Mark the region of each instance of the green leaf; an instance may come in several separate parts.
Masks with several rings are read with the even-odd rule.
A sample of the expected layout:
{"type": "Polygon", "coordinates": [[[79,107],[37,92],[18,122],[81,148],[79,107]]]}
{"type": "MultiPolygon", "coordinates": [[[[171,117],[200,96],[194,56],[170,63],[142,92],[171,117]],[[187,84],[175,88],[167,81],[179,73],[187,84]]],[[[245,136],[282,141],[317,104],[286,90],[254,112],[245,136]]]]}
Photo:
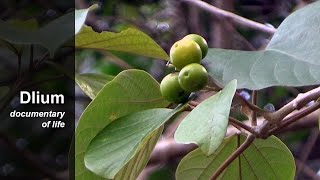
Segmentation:
{"type": "Polygon", "coordinates": [[[169,103],[162,98],[158,82],[151,76],[147,73],[141,70],[130,69],[122,72],[111,81],[105,85],[95,98],[89,105],[83,113],[76,128],[75,137],[75,150],[76,154],[75,163],[75,171],[76,179],[79,180],[96,179],[100,177],[87,170],[84,164],[84,154],[90,142],[103,128],[114,120],[118,118],[131,113],[154,108],[161,108],[166,107],[169,103]]]}
{"type": "Polygon", "coordinates": [[[85,94],[89,96],[92,99],[94,99],[106,83],[110,81],[114,78],[114,76],[101,74],[93,74],[89,73],[87,74],[76,74],[75,76],[75,80],[76,82],[85,94]]]}
{"type": "Polygon", "coordinates": [[[195,143],[199,145],[201,149],[205,154],[210,155],[217,149],[222,142],[227,130],[228,121],[232,100],[236,90],[237,85],[237,81],[233,80],[221,91],[212,96],[204,101],[188,114],[188,115],[182,122],[179,126],[175,133],[174,137],[177,142],[186,144],[189,143],[195,143]]]}
{"type": "MultiPolygon", "coordinates": [[[[279,139],[274,136],[272,136],[265,140],[261,139],[257,139],[237,158],[230,164],[218,178],[218,180],[243,179],[246,180],[257,179],[262,180],[273,179],[290,180],[294,179],[295,173],[295,164],[294,159],[289,149],[279,139]]],[[[214,154],[207,156],[198,148],[190,153],[181,160],[176,172],[176,180],[208,180],[211,176],[219,167],[245,140],[245,136],[241,135],[235,135],[225,139],[219,148],[214,154]]]]}
{"type": "MultiPolygon", "coordinates": [[[[0,20],[0,39],[4,40],[12,44],[25,45],[36,44],[45,47],[49,50],[51,57],[53,56],[57,48],[74,36],[74,29],[71,27],[74,27],[75,14],[74,12],[70,12],[56,19],[49,23],[45,26],[37,30],[33,29],[27,29],[19,27],[15,27],[15,26],[9,23],[0,20]]],[[[25,26],[29,27],[31,22],[25,21],[25,26]]],[[[21,27],[21,22],[20,25],[21,27]]]]}
{"type": "Polygon", "coordinates": [[[210,49],[208,54],[203,62],[206,66],[209,73],[217,82],[223,85],[234,79],[238,79],[238,89],[245,88],[256,90],[272,86],[302,86],[320,84],[320,63],[319,59],[320,55],[320,38],[319,34],[320,18],[320,1],[318,1],[298,10],[287,17],[279,27],[268,45],[264,51],[254,51],[256,52],[217,49],[210,49]]]}
{"type": "Polygon", "coordinates": [[[150,135],[150,139],[146,137],[142,143],[143,144],[145,144],[125,166],[121,168],[121,169],[117,174],[114,179],[117,180],[136,180],[138,176],[144,168],[149,160],[151,154],[157,142],[157,141],[161,135],[164,127],[162,126],[156,130],[152,133],[150,135]]]}
{"type": "MultiPolygon", "coordinates": [[[[140,165],[139,171],[132,174],[133,175],[122,173],[128,178],[121,178],[126,180],[130,179],[135,180],[146,164],[154,146],[160,135],[161,134],[157,132],[159,128],[177,112],[170,109],[152,109],[148,110],[142,111],[124,116],[112,122],[102,130],[99,133],[91,142],[85,155],[85,164],[88,169],[101,176],[109,179],[113,179],[122,167],[128,163],[131,158],[140,150],[140,156],[148,157],[140,165]],[[148,147],[149,139],[152,138],[154,133],[158,134],[157,138],[153,138],[152,147],[148,147]]],[[[126,171],[135,171],[135,169],[138,165],[140,160],[138,157],[136,161],[130,161],[133,163],[138,163],[130,165],[130,169],[126,169],[126,171]]]]}
{"type": "Polygon", "coordinates": [[[130,28],[119,33],[107,32],[107,31],[99,33],[92,30],[92,27],[84,26],[82,30],[76,35],[75,42],[76,48],[86,48],[104,50],[109,50],[126,52],[144,56],[148,57],[157,58],[165,60],[169,60],[169,58],[165,51],[151,38],[146,34],[136,29],[132,29],[130,28]]]}
{"type": "Polygon", "coordinates": [[[75,34],[78,34],[81,29],[82,28],[84,24],[86,19],[89,12],[90,11],[98,8],[98,5],[96,4],[93,5],[89,7],[90,8],[77,10],[75,12],[75,34]]]}

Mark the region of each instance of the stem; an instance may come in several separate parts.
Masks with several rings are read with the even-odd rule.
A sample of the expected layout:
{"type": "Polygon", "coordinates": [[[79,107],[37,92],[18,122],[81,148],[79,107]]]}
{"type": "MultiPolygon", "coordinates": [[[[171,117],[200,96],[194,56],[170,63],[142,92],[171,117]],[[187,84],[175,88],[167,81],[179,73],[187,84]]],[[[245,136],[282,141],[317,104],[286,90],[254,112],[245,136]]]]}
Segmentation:
{"type": "Polygon", "coordinates": [[[233,124],[231,125],[235,125],[240,127],[244,129],[253,134],[256,134],[256,132],[249,126],[236,119],[232,117],[229,117],[229,121],[233,124]]]}
{"type": "Polygon", "coordinates": [[[225,21],[230,21],[241,26],[247,27],[264,32],[269,34],[272,35],[275,33],[276,29],[272,27],[267,26],[263,24],[250,20],[230,12],[220,9],[209,4],[205,2],[198,0],[182,0],[180,1],[186,2],[190,4],[192,4],[218,17],[223,18],[224,18],[225,21]]]}
{"type": "MultiPolygon", "coordinates": [[[[306,164],[304,163],[308,160],[309,154],[310,156],[311,151],[316,144],[317,140],[319,136],[319,132],[318,128],[314,128],[312,131],[303,147],[302,146],[301,152],[304,152],[301,155],[300,159],[302,164],[306,164]]],[[[297,166],[296,175],[296,177],[299,177],[300,173],[304,170],[304,166],[297,166]]],[[[320,176],[319,177],[320,179],[320,176]]]]}
{"type": "Polygon", "coordinates": [[[229,157],[217,170],[210,178],[210,180],[214,180],[218,178],[221,173],[242,153],[252,144],[255,138],[255,136],[251,134],[250,133],[242,145],[235,151],[229,157]]]}
{"type": "Polygon", "coordinates": [[[319,87],[312,90],[302,94],[299,94],[294,100],[287,104],[277,111],[272,113],[267,113],[263,114],[264,118],[272,123],[277,124],[279,124],[282,119],[295,110],[299,110],[300,109],[308,103],[313,100],[317,100],[320,96],[320,87],[319,87]]]}
{"type": "MultiPolygon", "coordinates": [[[[257,126],[257,113],[256,111],[252,111],[251,118],[252,118],[251,121],[251,125],[253,126],[257,126]]],[[[257,104],[257,91],[253,90],[252,93],[252,104],[255,105],[257,104]]]]}
{"type": "Polygon", "coordinates": [[[281,124],[277,127],[269,131],[268,135],[276,134],[278,131],[285,127],[286,127],[302,118],[303,117],[307,115],[320,108],[320,102],[315,102],[314,104],[309,107],[302,110],[298,113],[294,115],[284,119],[282,124],[281,124]]]}
{"type": "Polygon", "coordinates": [[[191,101],[188,103],[192,106],[196,107],[201,103],[199,103],[195,101],[191,101]]]}
{"type": "Polygon", "coordinates": [[[236,91],[235,96],[237,99],[241,101],[242,105],[245,105],[246,106],[253,111],[255,111],[255,112],[264,114],[267,113],[267,112],[254,104],[251,103],[246,100],[237,92],[236,91]]]}
{"type": "Polygon", "coordinates": [[[316,174],[317,173],[312,170],[314,169],[312,169],[308,166],[303,163],[298,159],[295,159],[295,162],[298,168],[301,167],[303,170],[305,175],[307,175],[310,179],[315,180],[320,180],[320,177],[316,174]]]}

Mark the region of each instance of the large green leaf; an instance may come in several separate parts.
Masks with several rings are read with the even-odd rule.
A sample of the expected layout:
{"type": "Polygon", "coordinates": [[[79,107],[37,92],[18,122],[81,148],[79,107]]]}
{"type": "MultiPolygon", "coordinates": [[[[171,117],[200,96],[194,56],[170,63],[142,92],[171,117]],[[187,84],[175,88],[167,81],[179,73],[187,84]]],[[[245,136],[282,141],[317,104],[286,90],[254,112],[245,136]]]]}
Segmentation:
{"type": "MultiPolygon", "coordinates": [[[[0,39],[1,39],[13,44],[34,44],[41,45],[49,50],[51,56],[53,56],[56,49],[72,37],[74,36],[74,29],[71,27],[74,27],[75,16],[75,12],[70,12],[56,19],[49,23],[45,26],[39,29],[33,30],[35,29],[27,29],[19,27],[13,26],[13,25],[3,21],[0,21],[0,39]]],[[[29,26],[30,22],[26,21],[25,26],[29,26]]]]}
{"type": "Polygon", "coordinates": [[[99,33],[92,30],[92,27],[84,26],[82,30],[76,35],[75,42],[76,48],[85,48],[105,50],[109,50],[126,52],[144,56],[166,60],[169,60],[169,58],[165,51],[151,38],[146,34],[136,29],[132,29],[130,28],[119,33],[107,32],[107,31],[99,33]]]}
{"type": "MultiPolygon", "coordinates": [[[[290,180],[294,179],[295,173],[295,166],[294,159],[289,149],[279,139],[273,136],[265,140],[261,139],[256,140],[237,158],[232,162],[218,178],[220,180],[240,179],[247,180],[268,180],[272,179],[283,180],[290,180]]],[[[183,158],[178,167],[176,173],[176,180],[208,180],[211,176],[219,167],[245,140],[245,136],[241,135],[235,135],[225,139],[217,151],[210,156],[208,156],[202,152],[199,148],[193,151],[183,158]]]]}
{"type": "Polygon", "coordinates": [[[84,164],[84,154],[90,142],[103,128],[114,120],[127,114],[148,109],[166,107],[169,103],[162,98],[159,85],[149,74],[141,70],[135,70],[127,70],[122,72],[111,81],[105,85],[95,98],[89,105],[83,113],[77,126],[75,134],[75,150],[76,154],[75,163],[75,171],[76,179],[79,180],[95,179],[100,177],[87,170],[84,164]]]}
{"type": "Polygon", "coordinates": [[[286,86],[302,86],[320,84],[320,63],[319,59],[320,55],[320,38],[319,34],[320,18],[320,0],[307,6],[293,13],[285,19],[279,27],[268,45],[264,51],[254,51],[256,52],[216,49],[210,49],[208,54],[204,61],[207,66],[208,73],[219,83],[223,85],[234,79],[238,79],[238,88],[259,89],[277,85],[286,86]]]}
{"type": "Polygon", "coordinates": [[[188,115],[181,123],[176,131],[174,136],[175,140],[179,143],[194,143],[198,144],[203,152],[208,155],[212,154],[219,146],[222,142],[227,130],[228,121],[232,100],[236,90],[237,85],[237,81],[233,80],[221,91],[207,99],[200,104],[192,111],[188,115]]]}
{"type": "Polygon", "coordinates": [[[87,95],[92,99],[93,99],[97,96],[98,92],[102,89],[105,84],[110,81],[115,77],[110,75],[96,74],[89,73],[87,74],[76,74],[75,76],[75,80],[76,82],[86,95],[87,95]]]}
{"type": "MultiPolygon", "coordinates": [[[[124,165],[139,151],[141,152],[140,156],[148,158],[152,151],[153,147],[148,148],[147,144],[154,133],[157,133],[158,129],[177,112],[170,109],[152,109],[148,110],[142,111],[124,116],[112,122],[102,130],[99,133],[91,142],[85,155],[85,164],[87,168],[99,175],[109,179],[113,179],[124,165]],[[142,154],[141,149],[145,152],[142,154]]],[[[130,179],[135,180],[147,162],[147,158],[139,165],[140,161],[137,157],[136,161],[130,161],[133,163],[137,163],[130,166],[130,170],[136,170],[137,166],[140,167],[138,172],[122,174],[128,178],[120,178],[128,180],[130,179]]],[[[159,137],[159,132],[157,138],[154,138],[152,144],[154,146],[159,137]]]]}

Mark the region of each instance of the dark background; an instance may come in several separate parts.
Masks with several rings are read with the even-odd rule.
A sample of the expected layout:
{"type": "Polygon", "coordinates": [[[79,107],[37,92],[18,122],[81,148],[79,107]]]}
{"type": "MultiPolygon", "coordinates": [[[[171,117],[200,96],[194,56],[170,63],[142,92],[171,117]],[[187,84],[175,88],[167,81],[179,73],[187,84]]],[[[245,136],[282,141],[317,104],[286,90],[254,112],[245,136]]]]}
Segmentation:
{"type": "MultiPolygon", "coordinates": [[[[67,43],[61,46],[52,57],[48,55],[48,50],[41,45],[35,44],[12,44],[6,41],[4,36],[0,42],[0,154],[0,179],[69,179],[69,149],[72,142],[72,137],[74,132],[75,116],[75,96],[74,98],[75,87],[74,80],[66,76],[64,70],[73,75],[74,73],[74,47],[66,44],[74,44],[74,14],[69,20],[69,27],[64,24],[64,28],[69,28],[63,33],[69,33],[70,39],[66,39],[67,43]],[[33,104],[20,105],[19,94],[21,90],[32,91],[39,91],[43,94],[63,94],[65,98],[65,104],[61,105],[31,105],[33,104]],[[42,122],[61,120],[57,118],[10,118],[9,113],[14,110],[23,112],[40,111],[61,111],[66,112],[64,117],[61,121],[66,123],[65,128],[54,129],[41,127],[42,122]],[[21,61],[18,60],[20,55],[21,61]]],[[[74,1],[55,0],[57,1],[25,0],[16,1],[14,0],[5,0],[0,2],[0,20],[1,18],[0,32],[3,26],[12,26],[21,30],[27,31],[38,30],[51,22],[69,12],[74,12],[74,1]]],[[[57,37],[66,35],[49,32],[43,36],[52,36],[57,37]]],[[[71,163],[70,170],[73,167],[71,163]]]]}

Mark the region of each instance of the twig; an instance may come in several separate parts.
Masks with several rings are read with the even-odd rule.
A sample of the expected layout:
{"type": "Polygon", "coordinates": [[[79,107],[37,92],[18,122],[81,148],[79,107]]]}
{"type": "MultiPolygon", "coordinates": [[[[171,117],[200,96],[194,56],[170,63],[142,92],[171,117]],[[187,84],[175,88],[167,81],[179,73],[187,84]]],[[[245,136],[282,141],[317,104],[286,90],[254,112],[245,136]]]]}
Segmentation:
{"type": "Polygon", "coordinates": [[[201,103],[199,103],[195,101],[191,101],[190,100],[189,105],[196,107],[201,103]]]}
{"type": "Polygon", "coordinates": [[[236,119],[232,117],[229,117],[229,121],[234,125],[234,124],[244,129],[253,134],[256,134],[256,132],[249,126],[236,119]]]}
{"type": "Polygon", "coordinates": [[[123,69],[125,70],[128,69],[133,69],[133,67],[125,61],[122,59],[116,56],[109,52],[104,52],[104,54],[108,57],[110,57],[107,60],[117,65],[123,69]]]}
{"type": "MultiPolygon", "coordinates": [[[[303,146],[301,152],[304,152],[302,153],[301,154],[301,158],[300,156],[301,163],[305,164],[310,154],[312,149],[316,143],[317,140],[319,135],[319,131],[318,128],[316,128],[312,130],[310,135],[309,136],[307,141],[303,146]]],[[[297,166],[296,175],[296,177],[299,177],[299,174],[304,170],[304,166],[297,166]]]]}
{"type": "Polygon", "coordinates": [[[250,20],[230,12],[217,8],[205,2],[198,0],[180,0],[194,5],[205,10],[210,13],[217,16],[217,17],[224,18],[227,20],[232,21],[232,22],[241,26],[247,27],[261,31],[272,35],[273,34],[275,33],[276,29],[257,22],[250,20]]]}
{"type": "Polygon", "coordinates": [[[255,138],[255,136],[251,134],[249,134],[247,138],[241,146],[228,157],[228,159],[224,161],[224,162],[210,178],[210,180],[214,180],[218,178],[221,173],[239,156],[242,153],[252,144],[255,138]]]}
{"type": "Polygon", "coordinates": [[[269,131],[268,135],[276,134],[277,132],[278,131],[285,127],[286,127],[309,114],[315,111],[320,108],[320,102],[317,102],[315,103],[309,107],[306,108],[293,115],[289,117],[284,119],[282,124],[281,124],[277,127],[269,131]]]}
{"type": "Polygon", "coordinates": [[[236,98],[241,101],[242,105],[245,105],[246,106],[253,111],[257,112],[258,113],[266,113],[266,111],[255,105],[251,103],[246,100],[237,92],[236,91],[235,96],[236,98]]]}
{"type": "Polygon", "coordinates": [[[196,148],[197,146],[194,144],[177,144],[173,138],[164,138],[157,143],[151,155],[148,165],[154,164],[165,163],[166,161],[175,157],[183,156],[185,155],[196,148]]]}
{"type": "Polygon", "coordinates": [[[306,175],[313,180],[320,180],[320,177],[308,166],[303,163],[298,159],[295,159],[295,162],[298,168],[302,168],[305,175],[306,175]]]}
{"type": "MultiPolygon", "coordinates": [[[[256,111],[252,111],[251,118],[251,125],[253,126],[257,126],[257,113],[256,111]]],[[[257,104],[257,91],[253,90],[252,93],[252,104],[255,105],[257,104]]]]}
{"type": "Polygon", "coordinates": [[[272,113],[266,113],[262,116],[264,116],[266,120],[270,121],[270,122],[275,124],[279,124],[282,119],[295,110],[299,110],[300,109],[308,103],[312,101],[313,100],[318,100],[316,99],[320,98],[320,87],[319,87],[312,90],[302,94],[299,94],[294,100],[287,104],[277,111],[272,113]]]}

